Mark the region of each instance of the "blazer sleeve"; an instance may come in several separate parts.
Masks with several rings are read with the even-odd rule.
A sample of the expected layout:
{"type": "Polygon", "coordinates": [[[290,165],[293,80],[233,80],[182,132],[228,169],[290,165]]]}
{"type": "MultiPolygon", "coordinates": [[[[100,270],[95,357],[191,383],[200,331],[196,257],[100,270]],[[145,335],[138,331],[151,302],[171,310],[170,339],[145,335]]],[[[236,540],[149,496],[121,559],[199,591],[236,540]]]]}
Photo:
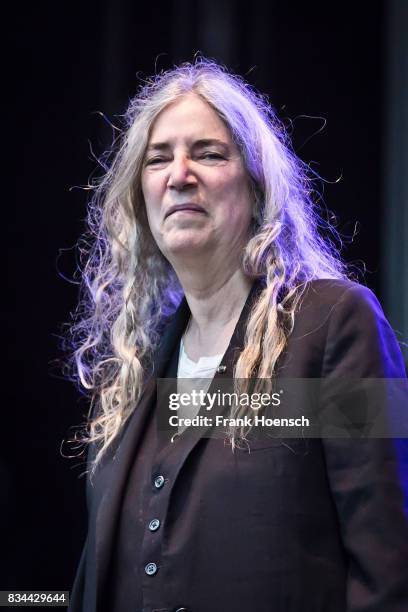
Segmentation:
{"type": "Polygon", "coordinates": [[[84,586],[85,578],[86,560],[87,550],[87,542],[85,541],[79,563],[77,569],[76,574],[70,595],[69,605],[68,612],[83,612],[83,607],[84,586]]]}
{"type": "MultiPolygon", "coordinates": [[[[406,508],[408,472],[408,438],[324,438],[323,443],[329,483],[338,514],[343,543],[348,561],[347,588],[347,612],[406,612],[408,608],[408,517],[406,508]]],[[[406,374],[399,346],[377,299],[368,288],[353,283],[342,295],[332,310],[328,327],[322,370],[322,388],[327,390],[337,379],[376,378],[405,378],[406,374]]]]}
{"type": "MultiPolygon", "coordinates": [[[[85,580],[87,568],[88,545],[89,539],[89,533],[85,540],[71,591],[68,612],[86,612],[85,595],[85,580]]],[[[86,499],[87,511],[88,517],[90,513],[92,493],[92,485],[89,470],[95,457],[95,449],[94,444],[89,444],[87,452],[87,460],[88,472],[86,476],[86,499]]]]}

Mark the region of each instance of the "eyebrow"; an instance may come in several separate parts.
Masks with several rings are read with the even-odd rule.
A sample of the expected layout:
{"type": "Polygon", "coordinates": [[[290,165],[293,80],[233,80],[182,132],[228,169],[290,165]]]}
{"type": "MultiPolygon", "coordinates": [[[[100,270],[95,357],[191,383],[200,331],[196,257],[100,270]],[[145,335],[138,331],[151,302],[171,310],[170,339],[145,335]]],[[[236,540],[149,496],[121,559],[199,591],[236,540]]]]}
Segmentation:
{"type": "MultiPolygon", "coordinates": [[[[228,144],[222,140],[211,138],[213,139],[200,139],[193,142],[192,145],[193,148],[203,148],[209,146],[221,146],[224,148],[228,148],[228,144]]],[[[153,142],[148,145],[147,151],[161,151],[170,149],[170,142],[153,142]]]]}

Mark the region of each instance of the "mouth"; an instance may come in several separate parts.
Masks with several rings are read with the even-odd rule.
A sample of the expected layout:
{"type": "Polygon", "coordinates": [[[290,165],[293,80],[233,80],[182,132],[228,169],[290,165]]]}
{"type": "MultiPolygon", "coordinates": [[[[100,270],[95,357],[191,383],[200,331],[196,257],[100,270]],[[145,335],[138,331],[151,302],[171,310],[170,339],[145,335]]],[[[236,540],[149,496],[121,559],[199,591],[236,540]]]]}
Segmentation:
{"type": "Polygon", "coordinates": [[[205,210],[200,206],[196,204],[190,203],[186,203],[184,204],[174,205],[169,208],[165,215],[165,219],[173,214],[180,212],[185,213],[197,213],[206,214],[205,210]]]}

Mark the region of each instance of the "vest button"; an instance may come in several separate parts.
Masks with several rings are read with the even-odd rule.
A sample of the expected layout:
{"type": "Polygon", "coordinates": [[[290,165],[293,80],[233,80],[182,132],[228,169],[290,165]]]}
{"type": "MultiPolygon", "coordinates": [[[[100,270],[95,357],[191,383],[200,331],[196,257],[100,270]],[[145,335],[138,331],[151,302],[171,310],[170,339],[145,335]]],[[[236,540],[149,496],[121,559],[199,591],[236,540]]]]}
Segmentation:
{"type": "Polygon", "coordinates": [[[156,574],[157,570],[158,570],[157,565],[153,562],[151,562],[146,565],[144,569],[146,574],[151,576],[155,574],[156,574]]]}
{"type": "Polygon", "coordinates": [[[157,530],[159,528],[160,524],[160,520],[158,519],[154,519],[150,521],[149,526],[149,530],[153,532],[157,530]]]}
{"type": "Polygon", "coordinates": [[[155,485],[156,489],[160,489],[164,484],[165,480],[163,476],[161,474],[154,479],[154,487],[155,485]]]}

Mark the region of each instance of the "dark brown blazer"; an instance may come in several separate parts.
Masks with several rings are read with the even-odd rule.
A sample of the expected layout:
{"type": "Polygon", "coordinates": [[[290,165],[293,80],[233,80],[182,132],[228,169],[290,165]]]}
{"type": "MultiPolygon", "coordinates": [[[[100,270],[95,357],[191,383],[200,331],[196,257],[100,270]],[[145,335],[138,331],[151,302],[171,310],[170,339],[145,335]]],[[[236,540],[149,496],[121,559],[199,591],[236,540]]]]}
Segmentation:
{"type": "MultiPolygon", "coordinates": [[[[174,612],[178,610],[194,612],[408,612],[408,519],[404,509],[404,475],[408,479],[408,440],[382,439],[293,439],[287,443],[275,438],[252,449],[232,452],[220,439],[203,438],[199,432],[178,440],[178,449],[168,461],[152,467],[152,503],[165,510],[157,536],[160,540],[157,574],[146,577],[147,600],[142,612],[174,612]],[[159,491],[153,481],[160,468],[166,481],[159,491]],[[168,500],[161,507],[160,496],[168,500]]],[[[337,378],[405,378],[405,370],[398,344],[375,296],[369,289],[348,281],[322,280],[310,282],[295,320],[294,330],[277,368],[281,376],[291,378],[323,378],[325,384],[337,378]]],[[[156,406],[155,382],[152,378],[128,423],[87,486],[89,529],[71,597],[70,612],[107,612],[105,593],[111,576],[109,569],[127,476],[135,459],[144,423],[156,406]]],[[[167,327],[155,360],[155,377],[162,377],[177,347],[190,314],[185,299],[167,327]]],[[[221,364],[227,367],[214,378],[229,377],[243,341],[247,317],[257,289],[254,285],[221,364]]],[[[129,600],[129,612],[136,611],[129,600]]]]}

